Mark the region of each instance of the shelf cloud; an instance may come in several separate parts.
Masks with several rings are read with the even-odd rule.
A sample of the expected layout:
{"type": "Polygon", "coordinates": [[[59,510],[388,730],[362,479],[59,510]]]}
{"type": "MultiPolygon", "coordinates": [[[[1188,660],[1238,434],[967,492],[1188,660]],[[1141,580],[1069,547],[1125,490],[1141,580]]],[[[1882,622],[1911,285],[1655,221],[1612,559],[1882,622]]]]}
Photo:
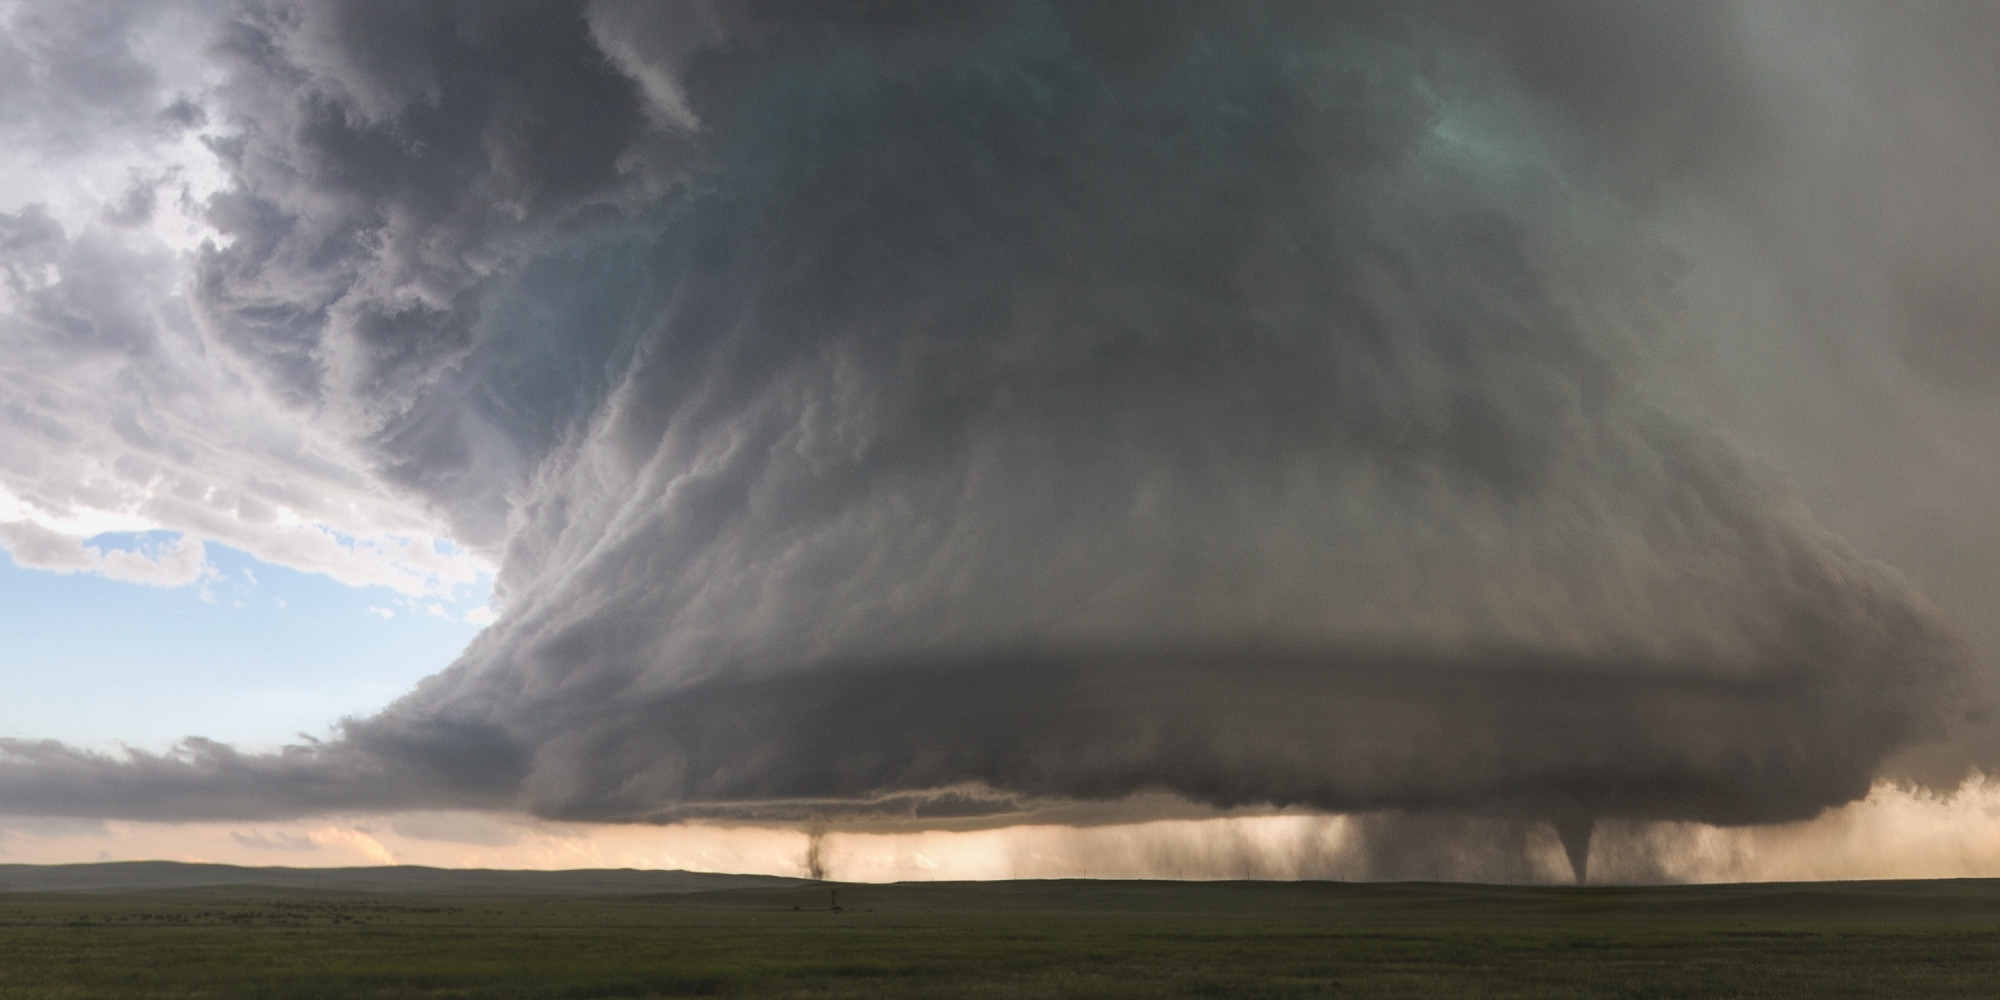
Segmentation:
{"type": "MultiPolygon", "coordinates": [[[[348,472],[498,565],[498,618],[456,662],[375,717],[347,720],[325,741],[259,755],[197,740],[163,756],[0,740],[0,808],[7,812],[157,819],[264,818],[339,810],[492,808],[571,820],[973,823],[1155,795],[1218,810],[1293,807],[1588,823],[1600,818],[1743,824],[1798,820],[1864,797],[1884,775],[1951,787],[1989,760],[1986,653],[1898,571],[1861,553],[1816,516],[1785,464],[1745,440],[1765,405],[1720,374],[1690,282],[1704,252],[1758,261],[1797,291],[1843,273],[1808,250],[1826,222],[1786,201],[1784,167],[1816,131],[1797,107],[1866,98],[1794,93],[1753,12],[1723,3],[960,3],[596,0],[588,5],[247,3],[204,14],[217,83],[199,95],[203,133],[227,180],[198,206],[214,237],[179,256],[190,329],[259,398],[340,447],[348,472]]],[[[1907,269],[1881,297],[1916,379],[1977,380],[1990,347],[1974,256],[1962,269],[1907,269]]],[[[0,219],[0,256],[67,237],[26,212],[0,219]]],[[[1888,31],[1856,5],[1842,30],[1888,31]]],[[[28,268],[8,264],[15,295],[34,295],[28,268]]]]}

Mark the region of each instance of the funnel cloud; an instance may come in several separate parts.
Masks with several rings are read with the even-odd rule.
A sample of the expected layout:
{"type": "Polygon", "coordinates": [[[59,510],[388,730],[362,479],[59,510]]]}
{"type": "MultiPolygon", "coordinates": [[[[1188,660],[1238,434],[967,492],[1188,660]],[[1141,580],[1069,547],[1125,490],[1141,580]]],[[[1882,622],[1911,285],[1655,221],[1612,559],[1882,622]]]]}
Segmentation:
{"type": "MultiPolygon", "coordinates": [[[[1686,280],[1729,219],[1797,289],[1829,273],[1793,259],[1774,189],[1801,125],[1750,12],[1729,4],[843,2],[595,0],[588,4],[243,3],[215,13],[210,55],[223,74],[204,108],[229,183],[203,207],[219,237],[191,254],[190,305],[209,348],[499,565],[500,617],[452,664],[381,713],[273,755],[193,741],[174,753],[106,756],[47,742],[0,742],[0,801],[8,812],[156,819],[261,818],[353,809],[507,808],[574,820],[987,823],[1070,804],[1172,798],[1207,808],[1455,815],[1549,824],[1581,882],[1597,819],[1785,823],[1861,798],[1885,775],[1950,785],[1988,760],[1985,658],[1902,573],[1858,551],[1808,509],[1787,463],[1749,440],[1764,402],[1734,403],[1686,280]]],[[[1959,272],[1886,278],[1934,334],[1910,347],[1925,372],[1954,352],[1991,354],[1959,272]]],[[[0,217],[0,253],[25,252],[64,235],[25,215],[0,217]]]]}

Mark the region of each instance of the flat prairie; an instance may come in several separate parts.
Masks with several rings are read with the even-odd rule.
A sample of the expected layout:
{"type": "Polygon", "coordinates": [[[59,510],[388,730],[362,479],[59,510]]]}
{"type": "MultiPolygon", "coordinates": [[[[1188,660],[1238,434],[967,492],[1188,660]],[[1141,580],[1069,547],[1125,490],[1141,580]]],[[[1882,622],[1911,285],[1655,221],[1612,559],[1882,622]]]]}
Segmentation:
{"type": "Polygon", "coordinates": [[[487,892],[445,891],[416,879],[412,891],[352,891],[243,884],[146,890],[0,892],[0,996],[15,1000],[94,998],[281,998],[972,997],[1547,997],[1692,998],[1993,997],[2000,985],[2000,882],[1983,880],[1650,887],[1514,887],[1434,884],[1058,881],[868,885],[773,881],[768,887],[666,892],[487,892]]]}

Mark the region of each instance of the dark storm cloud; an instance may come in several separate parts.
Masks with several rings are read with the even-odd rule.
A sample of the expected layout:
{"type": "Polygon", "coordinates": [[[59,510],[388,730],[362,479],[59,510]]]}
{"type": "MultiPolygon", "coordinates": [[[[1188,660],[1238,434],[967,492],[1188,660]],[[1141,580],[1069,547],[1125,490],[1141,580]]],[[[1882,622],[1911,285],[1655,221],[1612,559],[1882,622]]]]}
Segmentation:
{"type": "Polygon", "coordinates": [[[658,191],[641,132],[645,119],[633,87],[590,41],[579,8],[557,4],[480,3],[400,5],[249,5],[223,29],[216,51],[233,73],[221,94],[235,132],[215,145],[238,185],[210,205],[210,219],[233,243],[204,255],[199,268],[200,295],[216,334],[288,398],[315,409],[372,449],[386,478],[440,500],[465,542],[495,546],[506,521],[505,497],[524,461],[518,445],[538,446],[578,416],[563,397],[584,390],[556,379],[518,394],[513,386],[466,386],[452,375],[473,349],[483,291],[561,233],[658,191]],[[526,396],[532,413],[510,413],[526,396]]]}
{"type": "Polygon", "coordinates": [[[1762,105],[1730,8],[1721,5],[774,3],[251,6],[222,31],[233,189],[210,208],[231,243],[200,262],[204,322],[272,386],[365,442],[381,473],[450,512],[468,541],[502,550],[506,614],[451,668],[331,743],[260,757],[205,744],[125,762],[27,742],[0,747],[4,810],[182,817],[426,805],[520,805],[547,816],[630,821],[731,813],[793,819],[875,810],[913,817],[1165,792],[1210,805],[1423,810],[1562,820],[1595,816],[1758,822],[1801,818],[1862,795],[1893,751],[1953,734],[1965,714],[1969,655],[1908,584],[1818,527],[1772,475],[1670,387],[1684,340],[1672,283],[1684,267],[1646,212],[1678,185],[1726,184],[1761,158],[1762,105]]]}
{"type": "Polygon", "coordinates": [[[1519,5],[1440,4],[1439,15],[1482,42],[1516,83],[1576,128],[1574,138],[1593,148],[1608,176],[1626,195],[1645,196],[1647,187],[1693,172],[1724,170],[1759,153],[1772,110],[1743,46],[1740,4],[1702,0],[1672,5],[1600,0],[1547,0],[1519,5]]]}
{"type": "Polygon", "coordinates": [[[339,726],[340,737],[335,743],[294,746],[274,754],[247,754],[216,742],[192,737],[165,754],[131,751],[115,756],[76,749],[51,741],[0,739],[0,783],[8,807],[24,815],[96,815],[176,821],[219,818],[260,819],[342,810],[450,807],[491,808],[509,803],[520,772],[519,750],[498,734],[466,727],[405,727],[392,734],[363,721],[339,726]]]}

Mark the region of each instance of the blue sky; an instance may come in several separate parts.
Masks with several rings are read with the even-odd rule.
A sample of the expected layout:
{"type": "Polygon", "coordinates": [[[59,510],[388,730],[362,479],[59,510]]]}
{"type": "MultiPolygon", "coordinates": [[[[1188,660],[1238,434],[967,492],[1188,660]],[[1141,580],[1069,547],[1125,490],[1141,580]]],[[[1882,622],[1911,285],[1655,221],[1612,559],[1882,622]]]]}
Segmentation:
{"type": "MultiPolygon", "coordinates": [[[[0,557],[0,682],[10,694],[0,702],[0,737],[56,739],[94,748],[162,748],[187,735],[200,735],[253,749],[291,742],[300,731],[318,736],[343,715],[370,713],[408,691],[413,682],[448,665],[479,629],[464,617],[486,604],[491,580],[460,587],[446,599],[413,599],[383,586],[357,587],[260,561],[234,549],[210,542],[206,549],[213,572],[192,587],[162,588],[122,582],[87,573],[61,574],[24,568],[0,557]]],[[[90,543],[110,551],[171,537],[171,533],[100,535],[90,543]]]]}

